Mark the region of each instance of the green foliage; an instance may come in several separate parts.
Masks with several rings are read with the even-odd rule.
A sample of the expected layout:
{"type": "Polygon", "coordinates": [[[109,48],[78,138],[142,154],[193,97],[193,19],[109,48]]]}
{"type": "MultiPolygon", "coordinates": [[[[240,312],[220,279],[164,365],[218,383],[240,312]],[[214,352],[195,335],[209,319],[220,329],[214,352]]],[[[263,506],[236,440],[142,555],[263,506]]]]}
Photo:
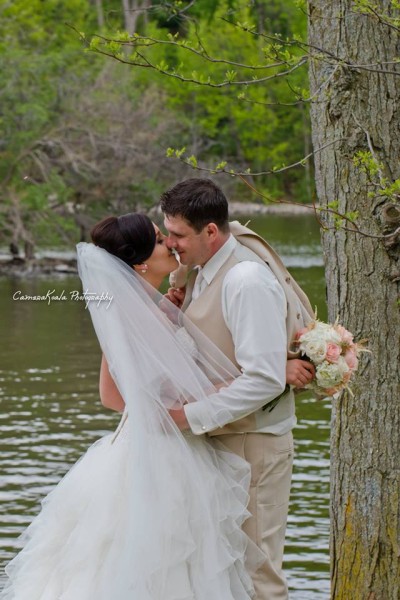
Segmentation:
{"type": "Polygon", "coordinates": [[[45,7],[41,0],[15,0],[11,2],[5,3],[1,9],[0,30],[0,38],[2,46],[6,49],[10,46],[17,46],[21,49],[35,50],[41,53],[58,48],[64,48],[66,44],[72,44],[77,47],[75,36],[66,23],[72,24],[76,27],[84,29],[90,23],[95,24],[91,15],[90,4],[85,0],[70,0],[66,2],[59,2],[59,0],[46,0],[45,7]]]}
{"type": "MultiPolygon", "coordinates": [[[[333,224],[336,230],[339,230],[345,226],[347,227],[352,224],[356,224],[356,222],[359,217],[359,211],[350,211],[343,213],[340,211],[339,200],[337,199],[332,201],[327,204],[328,213],[330,213],[332,217],[333,224]]],[[[327,209],[321,209],[321,212],[325,213],[327,209]]]]}
{"type": "Polygon", "coordinates": [[[369,175],[370,178],[373,178],[379,174],[383,169],[383,164],[377,161],[377,159],[373,156],[371,152],[367,151],[358,151],[355,155],[353,159],[353,164],[363,172],[369,175]]]}
{"type": "MultiPolygon", "coordinates": [[[[292,4],[269,0],[238,0],[175,2],[153,2],[147,25],[141,20],[138,34],[131,36],[125,31],[121,0],[109,0],[104,5],[105,27],[99,31],[95,6],[91,0],[72,0],[63,3],[56,0],[15,0],[0,7],[0,86],[2,97],[0,108],[0,198],[4,222],[0,229],[3,242],[8,242],[19,221],[23,227],[22,239],[53,240],[51,219],[56,219],[56,238],[76,234],[76,225],[68,212],[71,208],[96,217],[108,212],[154,204],[162,189],[171,184],[175,173],[184,173],[182,162],[196,169],[204,166],[213,172],[277,171],[282,165],[298,161],[305,153],[304,140],[310,138],[306,104],[287,106],[306,96],[307,76],[305,67],[294,71],[285,79],[273,78],[297,64],[302,53],[298,46],[286,43],[289,37],[304,38],[307,18],[292,4]],[[133,69],[96,55],[100,50],[122,61],[143,64],[148,60],[155,68],[133,69]],[[164,165],[162,156],[169,145],[167,155],[180,160],[164,165]],[[263,68],[271,59],[277,63],[273,68],[263,68]],[[273,33],[268,39],[257,33],[273,33]],[[253,84],[271,76],[269,81],[253,84]],[[184,84],[182,77],[193,81],[184,84]]],[[[257,180],[261,189],[272,197],[292,196],[309,200],[303,168],[271,177],[264,176],[257,180]]]]}
{"type": "Polygon", "coordinates": [[[28,209],[33,211],[40,210],[42,211],[51,208],[52,204],[65,204],[71,197],[73,193],[73,190],[67,186],[64,180],[57,172],[51,171],[48,175],[46,181],[38,185],[25,183],[25,188],[21,192],[21,198],[23,203],[28,209]]]}
{"type": "Polygon", "coordinates": [[[354,0],[354,9],[360,12],[369,12],[372,10],[376,10],[378,9],[378,5],[376,3],[372,2],[369,0],[354,0]]]}
{"type": "Polygon", "coordinates": [[[366,15],[371,15],[376,19],[378,19],[382,22],[388,23],[392,28],[400,28],[400,18],[398,12],[400,8],[400,0],[391,0],[388,7],[384,10],[380,3],[377,3],[370,0],[354,0],[354,11],[366,15]]]}
{"type": "MultiPolygon", "coordinates": [[[[278,170],[285,164],[296,162],[306,154],[304,141],[310,137],[308,111],[303,102],[297,102],[299,97],[308,95],[306,68],[296,71],[285,79],[272,79],[265,84],[251,85],[255,80],[275,76],[298,62],[302,52],[297,46],[288,45],[279,37],[290,30],[304,37],[306,26],[304,15],[291,8],[285,12],[280,11],[277,3],[258,3],[257,11],[248,7],[246,2],[235,2],[235,9],[228,12],[227,2],[219,2],[211,24],[202,19],[195,26],[187,26],[184,40],[178,32],[164,36],[171,44],[153,44],[146,48],[145,59],[155,67],[155,71],[150,69],[136,70],[137,82],[144,86],[151,80],[166,91],[168,106],[178,114],[189,133],[185,142],[196,158],[196,165],[202,164],[214,171],[215,161],[228,160],[234,170],[245,171],[251,165],[251,172],[264,172],[278,170]],[[260,8],[265,12],[262,27],[269,25],[277,32],[274,41],[244,32],[243,28],[254,32],[260,25],[260,8]],[[272,60],[282,66],[260,68],[272,60]],[[224,88],[213,88],[206,84],[216,85],[220,83],[229,84],[224,88]],[[170,77],[157,77],[157,70],[167,73],[170,77]],[[236,83],[248,80],[249,84],[237,88],[236,83]],[[181,78],[204,84],[182,83],[181,78]],[[216,62],[204,60],[205,56],[216,58],[216,62]]],[[[296,200],[310,200],[304,170],[299,168],[281,175],[261,179],[258,183],[276,197],[296,195],[296,200]]],[[[150,39],[163,39],[163,34],[153,22],[147,32],[150,39]]],[[[144,46],[140,45],[140,52],[144,54],[144,46]]]]}
{"type": "Polygon", "coordinates": [[[393,183],[389,184],[385,187],[379,190],[379,195],[384,196],[395,202],[400,202],[400,179],[396,179],[393,183]]]}
{"type": "Polygon", "coordinates": [[[383,175],[384,171],[384,164],[378,161],[374,155],[369,151],[358,151],[353,159],[353,163],[359,170],[367,175],[368,179],[374,186],[374,190],[369,192],[368,196],[372,198],[376,196],[383,196],[394,202],[400,202],[400,179],[398,179],[391,181],[383,175]]]}
{"type": "Polygon", "coordinates": [[[56,0],[49,0],[44,7],[40,0],[16,0],[2,6],[0,10],[0,87],[2,94],[0,109],[0,197],[5,213],[0,235],[9,236],[16,227],[24,239],[32,239],[35,223],[44,219],[44,214],[53,212],[47,197],[58,195],[61,203],[67,201],[67,187],[61,177],[47,167],[40,140],[56,125],[71,95],[79,93],[84,80],[87,61],[76,35],[65,23],[70,22],[81,28],[89,23],[90,6],[87,0],[72,0],[67,3],[61,3],[56,0]],[[34,185],[26,184],[33,175],[34,185]]]}

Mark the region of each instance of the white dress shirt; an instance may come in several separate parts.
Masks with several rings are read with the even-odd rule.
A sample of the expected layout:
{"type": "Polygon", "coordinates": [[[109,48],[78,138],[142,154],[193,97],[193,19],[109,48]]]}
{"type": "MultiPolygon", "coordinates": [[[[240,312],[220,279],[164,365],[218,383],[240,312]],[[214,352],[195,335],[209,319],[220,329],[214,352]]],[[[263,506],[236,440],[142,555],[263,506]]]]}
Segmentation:
{"type": "MultiPolygon", "coordinates": [[[[185,415],[194,434],[202,434],[258,411],[260,422],[257,427],[257,431],[280,435],[292,429],[296,422],[294,413],[282,422],[264,427],[262,423],[264,411],[259,411],[264,405],[278,396],[284,390],[286,382],[287,343],[286,322],[286,298],[280,285],[267,265],[247,260],[237,264],[228,271],[224,279],[222,289],[222,310],[225,322],[233,338],[236,359],[241,368],[242,373],[230,385],[201,402],[185,405],[185,415]]],[[[214,277],[235,249],[237,242],[231,234],[224,246],[200,269],[203,279],[201,291],[212,282],[214,277]]]]}
{"type": "Polygon", "coordinates": [[[197,274],[193,288],[192,293],[192,300],[196,300],[209,283],[207,282],[203,276],[203,269],[200,265],[197,268],[197,274]]]}

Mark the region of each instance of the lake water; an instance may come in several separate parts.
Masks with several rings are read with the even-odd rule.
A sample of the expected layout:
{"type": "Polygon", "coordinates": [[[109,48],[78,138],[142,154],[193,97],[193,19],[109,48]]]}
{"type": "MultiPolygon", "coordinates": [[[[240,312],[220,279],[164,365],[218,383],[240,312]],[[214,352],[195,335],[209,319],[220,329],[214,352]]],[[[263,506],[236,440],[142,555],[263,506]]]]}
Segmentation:
{"type": "MultiPolygon", "coordinates": [[[[18,537],[39,509],[41,500],[93,441],[116,427],[119,417],[101,407],[97,391],[100,353],[88,313],[81,302],[70,300],[70,293],[81,289],[77,276],[27,280],[0,278],[1,347],[0,352],[0,430],[1,434],[0,507],[0,570],[3,577],[3,567],[19,548],[18,537]],[[38,302],[24,302],[11,299],[16,291],[29,295],[45,295],[48,290],[60,296],[65,295],[68,301],[38,302]]],[[[298,427],[294,430],[296,451],[285,555],[285,568],[289,581],[291,600],[327,600],[329,596],[328,518],[329,498],[329,435],[330,407],[328,403],[317,402],[306,393],[297,398],[298,427]]],[[[308,294],[321,319],[326,318],[324,277],[318,225],[312,216],[278,216],[252,217],[250,226],[265,236],[280,253],[289,269],[308,294]]]]}

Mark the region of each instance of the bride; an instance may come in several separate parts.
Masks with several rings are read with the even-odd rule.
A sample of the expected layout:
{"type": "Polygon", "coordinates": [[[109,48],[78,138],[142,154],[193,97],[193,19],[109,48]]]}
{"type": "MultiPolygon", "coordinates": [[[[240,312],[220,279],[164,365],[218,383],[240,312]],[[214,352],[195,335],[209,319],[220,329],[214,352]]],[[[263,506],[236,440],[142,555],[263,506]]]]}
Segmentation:
{"type": "MultiPolygon", "coordinates": [[[[96,442],[43,501],[41,511],[23,535],[25,547],[6,568],[8,579],[0,600],[249,600],[253,593],[250,572],[258,567],[262,559],[240,528],[247,515],[249,467],[242,459],[220,448],[207,438],[178,431],[168,411],[180,408],[186,402],[207,402],[207,398],[239,373],[206,338],[197,347],[188,333],[193,327],[183,314],[157,291],[164,277],[177,267],[176,259],[166,246],[163,234],[145,215],[131,213],[120,217],[108,217],[96,225],[91,233],[94,244],[78,244],[78,264],[84,292],[95,295],[89,305],[92,320],[103,354],[100,382],[102,403],[124,413],[117,431],[96,442]],[[111,304],[95,301],[103,292],[113,297],[111,304]]],[[[196,331],[196,341],[201,340],[201,334],[196,331]]]]}

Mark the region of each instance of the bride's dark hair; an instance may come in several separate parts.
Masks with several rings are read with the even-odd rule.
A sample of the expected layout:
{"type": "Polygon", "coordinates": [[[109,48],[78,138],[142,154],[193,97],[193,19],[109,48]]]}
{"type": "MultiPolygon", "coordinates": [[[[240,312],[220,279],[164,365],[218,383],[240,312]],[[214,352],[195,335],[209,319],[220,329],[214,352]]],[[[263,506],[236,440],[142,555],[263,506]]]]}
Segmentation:
{"type": "Polygon", "coordinates": [[[156,243],[156,236],[154,226],[152,222],[146,215],[138,213],[129,213],[118,217],[110,216],[103,219],[95,225],[91,231],[91,236],[93,243],[119,258],[129,265],[140,264],[149,258],[153,251],[156,243]]]}

